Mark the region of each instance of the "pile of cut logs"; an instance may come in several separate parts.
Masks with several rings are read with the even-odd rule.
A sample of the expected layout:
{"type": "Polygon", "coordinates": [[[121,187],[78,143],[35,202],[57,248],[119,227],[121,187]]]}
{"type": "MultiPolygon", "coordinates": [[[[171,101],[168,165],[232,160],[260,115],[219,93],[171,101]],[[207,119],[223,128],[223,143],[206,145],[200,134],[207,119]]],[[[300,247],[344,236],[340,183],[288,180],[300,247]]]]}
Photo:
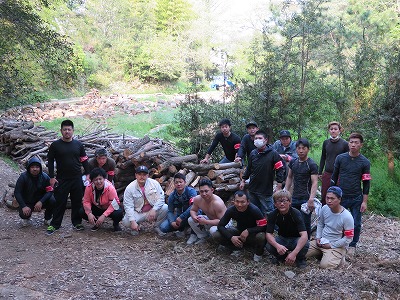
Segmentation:
{"type": "MultiPolygon", "coordinates": [[[[138,138],[110,133],[109,129],[98,126],[91,129],[91,133],[76,138],[82,142],[89,157],[93,157],[96,149],[101,148],[106,148],[116,162],[114,183],[118,193],[121,197],[127,185],[135,179],[135,167],[142,165],[148,166],[150,173],[150,177],[158,181],[164,190],[167,197],[174,191],[173,176],[178,172],[186,175],[186,184],[195,187],[204,175],[212,180],[217,194],[226,200],[238,189],[242,170],[239,163],[215,164],[199,164],[197,154],[181,155],[172,144],[162,140],[147,137],[138,138]]],[[[41,126],[35,126],[32,122],[13,119],[1,119],[0,124],[0,151],[9,156],[15,161],[21,165],[25,164],[34,154],[44,161],[44,171],[49,145],[58,138],[58,134],[41,126]]]]}

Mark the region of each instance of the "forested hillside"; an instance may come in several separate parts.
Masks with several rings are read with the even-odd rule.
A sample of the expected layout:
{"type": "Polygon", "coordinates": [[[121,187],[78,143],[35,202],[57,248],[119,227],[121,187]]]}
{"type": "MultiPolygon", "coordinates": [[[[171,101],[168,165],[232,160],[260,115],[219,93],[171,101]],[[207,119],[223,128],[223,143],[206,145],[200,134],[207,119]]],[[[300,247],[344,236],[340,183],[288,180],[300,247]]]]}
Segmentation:
{"type": "MultiPolygon", "coordinates": [[[[372,0],[249,1],[245,7],[241,1],[209,0],[196,1],[180,0],[0,0],[0,108],[71,95],[82,95],[93,87],[105,92],[125,92],[144,91],[150,84],[164,90],[171,89],[185,93],[207,89],[213,76],[224,75],[236,83],[236,89],[232,94],[215,103],[192,97],[180,107],[172,134],[181,138],[181,146],[189,152],[202,154],[210,137],[208,126],[224,116],[231,118],[237,129],[241,131],[247,119],[256,119],[274,140],[282,127],[293,131],[297,137],[308,137],[317,148],[326,136],[325,127],[329,120],[338,119],[345,127],[345,138],[351,130],[363,132],[366,142],[362,151],[382,169],[378,177],[384,184],[373,185],[377,206],[390,196],[386,191],[399,189],[398,163],[400,144],[400,10],[397,0],[384,1],[372,0]],[[241,26],[240,19],[247,21],[241,26]]],[[[388,204],[384,209],[390,212],[392,205],[388,204]]]]}
{"type": "Polygon", "coordinates": [[[88,1],[19,1],[2,1],[0,5],[2,36],[2,69],[7,74],[2,77],[3,100],[2,107],[11,98],[23,101],[35,91],[45,91],[61,89],[81,93],[91,87],[106,89],[116,82],[123,82],[134,87],[142,82],[175,82],[181,78],[194,77],[190,73],[196,68],[205,71],[212,68],[207,58],[211,47],[207,44],[207,38],[199,32],[200,27],[192,28],[198,18],[197,14],[186,0],[164,1],[160,0],[154,1],[133,0],[109,1],[98,0],[88,1]]]}

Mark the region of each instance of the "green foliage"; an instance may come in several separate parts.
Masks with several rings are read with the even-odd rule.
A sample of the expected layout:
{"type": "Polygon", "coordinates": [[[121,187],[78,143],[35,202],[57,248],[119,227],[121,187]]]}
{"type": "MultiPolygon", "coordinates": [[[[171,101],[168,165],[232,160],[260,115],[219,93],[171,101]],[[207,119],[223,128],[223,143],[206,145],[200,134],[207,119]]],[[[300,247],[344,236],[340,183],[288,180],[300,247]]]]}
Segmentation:
{"type": "MultiPolygon", "coordinates": [[[[221,111],[222,107],[213,101],[207,102],[197,97],[196,93],[187,95],[185,100],[180,105],[176,116],[177,120],[176,124],[170,131],[172,135],[180,138],[176,145],[186,153],[195,153],[202,157],[206,154],[206,151],[215,133],[216,129],[214,125],[218,122],[222,113],[221,111]]],[[[213,156],[218,156],[218,152],[213,156]]]]}
{"type": "MultiPolygon", "coordinates": [[[[114,116],[107,119],[104,125],[112,130],[112,132],[140,137],[147,135],[152,136],[150,137],[170,138],[171,136],[169,132],[168,126],[174,122],[176,110],[170,109],[167,111],[158,111],[136,115],[132,117],[123,113],[118,113],[114,116]]],[[[99,121],[76,116],[75,118],[70,118],[74,123],[75,135],[80,136],[89,133],[90,129],[99,121]]],[[[65,118],[60,119],[53,119],[55,120],[41,122],[40,124],[50,130],[59,132],[61,123],[65,118]]]]}
{"type": "Polygon", "coordinates": [[[370,193],[368,204],[369,210],[386,215],[400,217],[400,203],[398,200],[398,196],[400,192],[400,169],[399,165],[400,161],[396,159],[396,170],[395,174],[397,174],[395,178],[390,178],[386,170],[387,161],[382,159],[373,161],[371,168],[371,173],[372,177],[370,193]]]}
{"type": "Polygon", "coordinates": [[[21,171],[19,167],[19,164],[13,161],[10,157],[5,155],[2,153],[0,153],[0,158],[8,165],[12,167],[15,171],[19,172],[21,171]]]}
{"type": "Polygon", "coordinates": [[[21,0],[17,1],[0,1],[0,24],[2,31],[0,38],[0,101],[2,107],[6,107],[28,103],[32,100],[37,101],[37,94],[42,92],[44,86],[50,88],[64,88],[73,86],[76,82],[80,71],[80,59],[76,56],[70,43],[61,35],[48,27],[34,11],[27,1],[21,0]]]}
{"type": "Polygon", "coordinates": [[[165,33],[169,35],[176,36],[180,34],[187,27],[189,19],[193,18],[191,11],[191,4],[184,0],[157,0],[155,10],[156,26],[157,32],[165,33]]]}

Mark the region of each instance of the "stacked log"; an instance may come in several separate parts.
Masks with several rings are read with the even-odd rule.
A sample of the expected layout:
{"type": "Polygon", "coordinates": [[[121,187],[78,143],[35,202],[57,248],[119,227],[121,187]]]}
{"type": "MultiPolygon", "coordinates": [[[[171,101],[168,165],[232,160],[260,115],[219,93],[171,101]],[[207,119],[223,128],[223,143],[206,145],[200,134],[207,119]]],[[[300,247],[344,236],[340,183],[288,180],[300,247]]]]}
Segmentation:
{"type": "MultiPolygon", "coordinates": [[[[106,148],[116,162],[114,183],[118,193],[121,197],[127,185],[135,179],[135,169],[142,164],[150,169],[150,177],[158,181],[164,189],[166,197],[170,195],[174,189],[173,176],[178,172],[186,175],[186,184],[196,188],[200,179],[205,176],[209,177],[215,186],[216,192],[223,195],[230,195],[239,188],[241,165],[237,163],[217,164],[199,164],[197,154],[183,155],[171,144],[163,140],[148,137],[138,138],[110,133],[110,130],[99,125],[89,129],[87,134],[75,137],[82,142],[85,147],[88,158],[93,157],[96,149],[101,148],[106,148]]],[[[46,166],[47,153],[50,144],[58,138],[58,134],[41,126],[35,126],[33,122],[13,119],[1,119],[0,124],[0,150],[21,165],[26,163],[31,157],[35,155],[41,158],[46,166]]]]}
{"type": "Polygon", "coordinates": [[[165,95],[155,95],[158,97],[157,102],[143,100],[139,101],[135,95],[131,95],[115,94],[106,96],[101,95],[98,90],[93,89],[83,97],[76,98],[72,98],[67,101],[54,101],[11,108],[1,112],[1,118],[22,118],[36,122],[48,121],[57,118],[69,118],[78,116],[100,120],[105,120],[122,111],[126,114],[130,115],[134,115],[152,112],[162,109],[175,108],[181,103],[178,99],[173,99],[165,100],[165,95]]]}

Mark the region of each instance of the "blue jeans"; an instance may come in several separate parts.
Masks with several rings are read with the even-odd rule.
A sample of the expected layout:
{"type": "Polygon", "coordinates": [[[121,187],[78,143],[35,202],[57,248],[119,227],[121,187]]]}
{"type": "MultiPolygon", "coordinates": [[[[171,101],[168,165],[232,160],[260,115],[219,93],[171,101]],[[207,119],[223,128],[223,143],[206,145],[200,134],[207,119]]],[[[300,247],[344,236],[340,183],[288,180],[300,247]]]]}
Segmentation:
{"type": "Polygon", "coordinates": [[[297,209],[301,212],[305,225],[308,236],[309,241],[310,240],[311,234],[311,212],[310,214],[306,214],[302,211],[301,210],[301,206],[303,203],[307,203],[308,199],[307,200],[301,199],[292,198],[292,207],[296,208],[297,209]]]}
{"type": "Polygon", "coordinates": [[[353,198],[344,198],[343,196],[341,203],[342,206],[350,211],[353,217],[354,221],[354,236],[352,241],[349,246],[352,247],[356,247],[356,245],[359,240],[361,230],[361,226],[362,214],[360,211],[361,205],[363,201],[363,197],[364,196],[360,195],[353,198]]]}
{"type": "Polygon", "coordinates": [[[231,161],[225,157],[224,156],[221,160],[221,161],[218,162],[220,163],[230,163],[231,161]]]}
{"type": "MultiPolygon", "coordinates": [[[[299,239],[301,238],[299,237],[290,237],[286,238],[281,236],[276,236],[275,239],[277,243],[286,247],[289,251],[293,251],[296,247],[299,239]]],[[[275,247],[274,247],[268,243],[267,242],[266,247],[266,248],[269,253],[273,255],[279,260],[284,261],[288,253],[283,254],[285,255],[280,255],[277,251],[275,247]]],[[[309,241],[307,241],[307,242],[304,246],[299,252],[296,257],[296,261],[304,260],[309,248],[309,241]]]]}
{"type": "Polygon", "coordinates": [[[268,216],[266,215],[274,210],[274,208],[273,200],[272,196],[266,196],[262,194],[254,192],[249,192],[250,202],[257,206],[261,211],[264,216],[268,216]]]}
{"type": "MultiPolygon", "coordinates": [[[[179,230],[177,231],[182,231],[187,227],[189,226],[188,221],[188,219],[183,219],[178,229],[174,229],[171,225],[171,224],[167,217],[160,225],[160,228],[162,232],[167,233],[169,232],[179,230]]],[[[181,215],[179,214],[178,213],[175,217],[175,220],[181,215]]]]}

